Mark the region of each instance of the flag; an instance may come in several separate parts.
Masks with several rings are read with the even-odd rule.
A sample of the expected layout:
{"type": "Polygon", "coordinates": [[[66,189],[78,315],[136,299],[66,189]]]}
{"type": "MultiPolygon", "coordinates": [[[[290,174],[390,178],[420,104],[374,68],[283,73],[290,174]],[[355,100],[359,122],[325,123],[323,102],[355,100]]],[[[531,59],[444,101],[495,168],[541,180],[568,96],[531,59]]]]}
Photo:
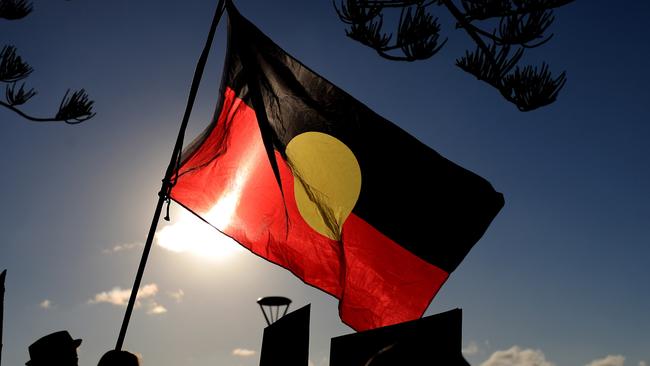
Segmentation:
{"type": "Polygon", "coordinates": [[[309,304],[284,316],[264,329],[263,339],[260,357],[260,366],[307,366],[309,359],[309,336],[310,306],[309,304]]]}
{"type": "Polygon", "coordinates": [[[456,309],[430,316],[417,320],[357,333],[331,338],[330,357],[330,366],[382,366],[425,365],[470,366],[462,354],[462,310],[456,309]]]}
{"type": "Polygon", "coordinates": [[[503,197],[484,179],[446,159],[398,127],[377,114],[285,52],[236,11],[228,0],[228,45],[218,105],[212,123],[183,153],[170,194],[171,198],[254,253],[289,270],[305,282],[338,298],[340,318],[355,330],[363,330],[420,318],[438,290],[482,235],[503,204],[503,197]]]}

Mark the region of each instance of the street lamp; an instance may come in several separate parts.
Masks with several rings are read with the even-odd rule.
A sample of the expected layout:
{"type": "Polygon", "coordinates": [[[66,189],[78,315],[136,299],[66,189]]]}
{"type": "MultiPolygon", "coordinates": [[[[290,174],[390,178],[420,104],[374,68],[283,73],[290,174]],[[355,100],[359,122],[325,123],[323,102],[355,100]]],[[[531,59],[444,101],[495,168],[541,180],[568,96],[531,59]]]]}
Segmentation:
{"type": "Polygon", "coordinates": [[[265,297],[262,297],[257,300],[268,326],[272,324],[286,314],[291,303],[291,300],[288,298],[280,296],[269,296],[265,297]],[[280,309],[284,306],[283,310],[280,309]]]}

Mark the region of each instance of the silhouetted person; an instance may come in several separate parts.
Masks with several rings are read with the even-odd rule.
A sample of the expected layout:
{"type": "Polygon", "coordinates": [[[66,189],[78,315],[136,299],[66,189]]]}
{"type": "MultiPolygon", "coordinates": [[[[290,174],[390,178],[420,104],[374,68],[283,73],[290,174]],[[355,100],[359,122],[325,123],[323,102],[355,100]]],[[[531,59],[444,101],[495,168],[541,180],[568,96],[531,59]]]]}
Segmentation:
{"type": "Polygon", "coordinates": [[[138,357],[134,354],[127,351],[122,351],[112,350],[105,353],[101,358],[97,366],[139,366],[139,361],[138,357]]]}
{"type": "Polygon", "coordinates": [[[26,364],[28,366],[78,366],[77,348],[81,345],[82,339],[73,339],[69,333],[64,330],[47,335],[39,339],[28,347],[30,359],[26,364]]]}

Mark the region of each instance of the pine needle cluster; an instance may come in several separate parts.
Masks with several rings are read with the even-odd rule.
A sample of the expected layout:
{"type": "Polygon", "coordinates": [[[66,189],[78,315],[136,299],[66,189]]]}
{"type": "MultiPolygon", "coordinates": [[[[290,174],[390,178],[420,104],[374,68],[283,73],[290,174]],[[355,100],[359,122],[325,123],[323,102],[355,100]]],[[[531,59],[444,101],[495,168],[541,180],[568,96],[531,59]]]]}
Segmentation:
{"type": "MultiPolygon", "coordinates": [[[[25,119],[36,122],[64,122],[70,124],[76,124],[92,118],[95,114],[92,109],[94,102],[90,100],[84,89],[72,92],[68,90],[65,94],[54,117],[35,117],[23,111],[22,106],[38,93],[35,89],[26,87],[25,80],[33,71],[32,67],[18,54],[15,45],[4,45],[0,52],[0,83],[5,84],[4,99],[0,98],[0,105],[18,114],[25,119]]],[[[13,20],[22,19],[31,13],[33,9],[32,4],[26,0],[0,0],[0,19],[13,20]]]]}
{"type": "Polygon", "coordinates": [[[441,39],[441,25],[434,11],[447,11],[455,21],[457,29],[463,29],[477,47],[456,60],[456,65],[466,72],[494,87],[507,100],[516,105],[520,111],[529,111],[553,103],[566,82],[566,71],[554,76],[545,62],[540,66],[520,65],[525,50],[542,46],[553,37],[547,32],[555,19],[553,10],[568,4],[574,0],[356,0],[334,0],[334,6],[341,21],[347,25],[346,34],[351,38],[375,50],[380,56],[390,60],[409,61],[428,59],[440,51],[447,41],[441,39]],[[394,22],[387,22],[387,11],[396,10],[401,14],[394,22]],[[385,24],[397,22],[395,32],[385,32],[385,24]]]}

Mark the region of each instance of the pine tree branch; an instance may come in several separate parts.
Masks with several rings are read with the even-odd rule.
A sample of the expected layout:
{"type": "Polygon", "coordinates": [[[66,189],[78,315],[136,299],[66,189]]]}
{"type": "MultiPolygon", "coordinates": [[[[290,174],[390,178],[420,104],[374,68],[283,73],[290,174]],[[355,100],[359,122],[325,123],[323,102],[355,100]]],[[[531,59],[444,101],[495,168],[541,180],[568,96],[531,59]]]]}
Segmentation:
{"type": "Polygon", "coordinates": [[[55,117],[57,120],[64,121],[69,124],[77,124],[91,118],[96,114],[92,112],[92,109],[94,102],[89,99],[84,89],[82,89],[72,93],[69,97],[68,95],[70,90],[67,90],[62,100],[58,111],[55,117]]]}
{"type": "Polygon", "coordinates": [[[446,39],[440,43],[440,25],[437,18],[427,12],[426,7],[434,3],[438,3],[438,0],[398,1],[383,1],[347,0],[342,2],[340,8],[334,3],[335,8],[340,19],[345,23],[350,25],[350,29],[346,31],[346,35],[359,42],[374,49],[381,57],[392,60],[403,61],[412,61],[430,58],[435,54],[446,44],[446,39]],[[382,11],[386,6],[393,7],[398,5],[402,7],[398,23],[397,37],[393,40],[393,34],[382,32],[384,19],[382,11]],[[395,55],[394,50],[400,50],[402,55],[395,55]]]}
{"type": "MultiPolygon", "coordinates": [[[[514,45],[518,45],[525,48],[535,48],[541,46],[551,40],[554,34],[552,34],[538,42],[534,44],[525,43],[517,42],[513,42],[510,40],[504,39],[498,36],[494,33],[488,32],[470,23],[467,23],[466,27],[471,28],[475,32],[480,35],[490,40],[498,45],[507,45],[505,44],[514,45]]],[[[456,28],[464,28],[459,23],[456,28]]]]}
{"type": "Polygon", "coordinates": [[[484,53],[492,64],[492,65],[496,66],[496,61],[490,50],[481,37],[475,32],[473,28],[469,27],[469,23],[464,17],[463,13],[455,6],[451,0],[442,0],[441,3],[445,6],[458,22],[461,26],[477,45],[484,53]]]}
{"type": "Polygon", "coordinates": [[[21,56],[17,55],[15,46],[9,45],[5,45],[0,52],[0,82],[3,82],[7,83],[19,81],[29,76],[33,70],[29,64],[22,60],[21,56]]]}
{"type": "Polygon", "coordinates": [[[9,20],[17,20],[25,17],[30,14],[33,10],[33,5],[26,0],[0,0],[0,17],[9,20]]]}
{"type": "Polygon", "coordinates": [[[439,44],[440,30],[439,20],[424,9],[434,4],[445,8],[456,21],[456,28],[463,28],[476,45],[476,51],[468,52],[456,61],[457,66],[497,89],[504,98],[513,103],[522,111],[532,110],[553,102],[566,82],[566,72],[554,78],[548,69],[548,65],[542,64],[541,68],[528,65],[521,68],[517,66],[525,49],[538,47],[548,42],[553,35],[544,35],[555,20],[552,9],[568,4],[574,0],[370,0],[341,0],[340,9],[334,4],[340,19],[351,27],[346,32],[349,37],[373,49],[382,57],[390,60],[411,61],[426,59],[437,53],[446,43],[446,39],[439,44]],[[384,22],[384,9],[401,8],[396,34],[382,32],[384,22]],[[499,18],[497,26],[491,31],[483,29],[481,25],[471,22],[499,18]],[[462,9],[455,3],[460,3],[462,9]]]}
{"type": "MultiPolygon", "coordinates": [[[[476,43],[479,48],[473,53],[467,52],[465,56],[457,60],[456,64],[465,71],[486,82],[498,90],[505,99],[515,104],[520,111],[530,111],[549,104],[555,101],[559,92],[566,83],[566,73],[562,72],[557,78],[553,79],[547,65],[543,64],[541,68],[526,66],[521,70],[518,66],[513,74],[508,74],[520,60],[523,54],[523,48],[518,49],[513,56],[509,56],[510,45],[518,45],[524,48],[530,48],[539,46],[549,41],[552,35],[535,44],[529,44],[532,40],[543,37],[542,33],[549,27],[553,20],[552,11],[544,10],[534,13],[528,13],[527,22],[515,15],[501,19],[498,38],[494,33],[486,38],[493,40],[493,45],[489,50],[480,35],[486,36],[485,32],[472,25],[465,18],[460,10],[449,0],[442,1],[461,26],[476,43]],[[497,45],[501,49],[496,53],[497,45]]],[[[563,1],[559,0],[554,3],[563,1]]]]}
{"type": "MultiPolygon", "coordinates": [[[[32,116],[18,108],[38,93],[32,88],[26,90],[24,82],[18,87],[17,82],[26,78],[34,71],[16,52],[16,47],[9,45],[4,45],[0,51],[0,81],[8,84],[5,90],[5,100],[0,100],[0,106],[4,107],[30,121],[37,122],[64,122],[68,124],[77,124],[92,118],[95,114],[92,110],[94,101],[90,100],[84,89],[69,94],[70,90],[66,91],[55,116],[43,118],[32,116]]],[[[0,0],[0,18],[11,20],[23,18],[33,11],[33,7],[29,0],[0,0]]]]}
{"type": "Polygon", "coordinates": [[[8,102],[0,100],[0,105],[10,110],[28,120],[34,122],[63,122],[69,124],[78,124],[96,116],[92,109],[94,102],[88,98],[84,88],[69,95],[69,90],[67,91],[62,100],[58,111],[55,117],[35,117],[24,112],[15,105],[13,105],[8,102]]]}
{"type": "Polygon", "coordinates": [[[25,90],[25,83],[22,83],[18,89],[16,89],[17,83],[14,83],[6,85],[5,96],[6,102],[12,106],[16,106],[21,105],[25,103],[30,99],[37,94],[37,91],[32,88],[25,90]]]}
{"type": "Polygon", "coordinates": [[[426,7],[432,4],[439,2],[439,0],[427,0],[429,1],[421,0],[383,0],[385,1],[377,0],[374,1],[370,0],[363,0],[361,6],[366,7],[391,8],[403,8],[416,5],[426,7]]]}
{"type": "Polygon", "coordinates": [[[336,2],[338,0],[332,0],[336,12],[342,22],[352,25],[359,24],[364,24],[373,21],[374,17],[380,16],[382,8],[380,6],[360,4],[357,0],[342,0],[340,9],[336,2]]]}
{"type": "MultiPolygon", "coordinates": [[[[485,13],[471,14],[471,10],[465,7],[466,12],[465,19],[468,22],[480,21],[511,16],[521,16],[526,15],[532,12],[549,10],[561,7],[576,0],[535,0],[531,1],[513,0],[516,6],[515,8],[509,7],[506,9],[485,13]]],[[[462,4],[471,3],[484,5],[485,0],[471,1],[464,0],[462,4]]],[[[510,3],[510,0],[505,0],[505,2],[510,3]]]]}
{"type": "Polygon", "coordinates": [[[500,90],[501,94],[508,100],[515,104],[522,111],[529,111],[553,103],[566,82],[566,72],[562,72],[557,78],[553,79],[547,64],[543,63],[540,69],[532,66],[526,66],[521,70],[518,66],[513,74],[507,75],[504,80],[503,86],[500,90]]]}
{"type": "Polygon", "coordinates": [[[4,102],[0,100],[0,106],[2,106],[16,113],[22,117],[28,120],[35,122],[65,122],[54,118],[44,118],[34,117],[27,114],[16,107],[10,104],[4,102]]]}

